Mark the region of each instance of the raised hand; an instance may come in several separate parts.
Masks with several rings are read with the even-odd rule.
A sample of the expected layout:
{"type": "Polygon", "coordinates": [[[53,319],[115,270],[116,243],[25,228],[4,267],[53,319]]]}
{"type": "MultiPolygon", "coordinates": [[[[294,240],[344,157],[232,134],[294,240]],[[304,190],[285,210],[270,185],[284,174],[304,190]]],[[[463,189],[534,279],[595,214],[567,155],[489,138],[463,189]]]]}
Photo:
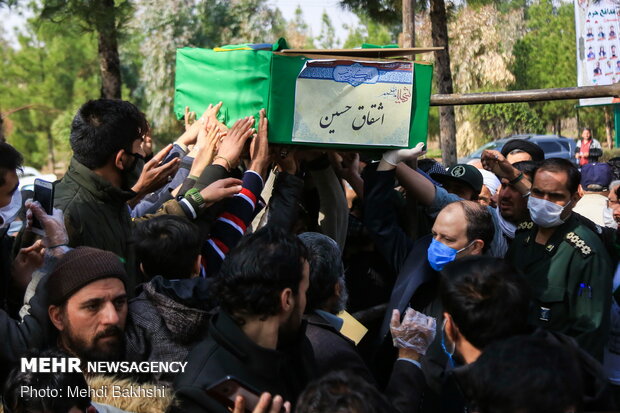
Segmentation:
{"type": "Polygon", "coordinates": [[[481,161],[484,169],[492,172],[501,178],[505,178],[511,180],[520,174],[520,172],[510,164],[507,160],[499,151],[493,150],[485,150],[482,152],[481,161]]]}
{"type": "Polygon", "coordinates": [[[253,135],[255,131],[252,126],[254,123],[254,117],[246,117],[236,122],[222,141],[219,146],[217,155],[214,159],[214,163],[224,166],[228,170],[229,170],[237,166],[243,148],[248,138],[253,135]]]}
{"type": "Polygon", "coordinates": [[[132,189],[140,197],[157,190],[172,180],[172,178],[176,173],[180,165],[180,158],[175,158],[163,165],[161,163],[172,148],[171,143],[154,156],[150,161],[146,163],[138,180],[132,189]]]}
{"type": "Polygon", "coordinates": [[[226,179],[221,179],[214,182],[199,192],[205,202],[205,207],[208,207],[219,201],[233,196],[241,191],[242,187],[242,181],[235,178],[224,178],[226,179]]]}
{"type": "Polygon", "coordinates": [[[258,133],[254,137],[250,146],[250,159],[251,157],[250,169],[260,174],[264,179],[270,163],[271,163],[271,159],[268,142],[268,121],[266,117],[265,109],[261,109],[260,114],[258,133]]]}
{"type": "Polygon", "coordinates": [[[188,106],[185,107],[184,116],[185,130],[187,131],[195,121],[196,113],[190,111],[188,106]]]}
{"type": "Polygon", "coordinates": [[[394,166],[403,161],[411,161],[416,159],[420,156],[424,155],[426,152],[424,143],[420,142],[414,148],[408,149],[399,149],[388,151],[383,154],[382,160],[391,165],[394,166]]]}
{"type": "Polygon", "coordinates": [[[401,323],[400,320],[400,312],[396,309],[393,310],[390,326],[394,346],[400,349],[411,352],[411,358],[418,359],[420,355],[424,355],[426,351],[435,338],[436,330],[436,319],[415,311],[411,308],[408,308],[401,323]]]}
{"type": "Polygon", "coordinates": [[[358,152],[345,152],[341,153],[333,152],[329,152],[328,155],[333,168],[338,177],[345,180],[350,181],[352,177],[359,176],[360,170],[360,157],[358,152]]]}

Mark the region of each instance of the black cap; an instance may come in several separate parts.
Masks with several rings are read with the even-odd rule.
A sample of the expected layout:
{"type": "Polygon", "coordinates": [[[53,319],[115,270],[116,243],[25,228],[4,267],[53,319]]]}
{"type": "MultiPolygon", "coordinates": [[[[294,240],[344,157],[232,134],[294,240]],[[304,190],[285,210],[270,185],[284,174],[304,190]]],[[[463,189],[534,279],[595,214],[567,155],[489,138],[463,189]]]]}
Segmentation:
{"type": "Polygon", "coordinates": [[[479,170],[472,165],[464,164],[456,164],[448,169],[446,174],[436,173],[431,173],[430,176],[439,183],[443,184],[449,181],[455,182],[468,185],[469,187],[473,189],[476,195],[480,193],[483,185],[483,177],[479,170]]]}
{"type": "Polygon", "coordinates": [[[532,142],[522,139],[511,139],[503,146],[501,150],[501,154],[505,157],[513,151],[516,150],[520,150],[527,153],[531,156],[533,161],[543,161],[545,158],[543,150],[536,144],[532,142]]]}

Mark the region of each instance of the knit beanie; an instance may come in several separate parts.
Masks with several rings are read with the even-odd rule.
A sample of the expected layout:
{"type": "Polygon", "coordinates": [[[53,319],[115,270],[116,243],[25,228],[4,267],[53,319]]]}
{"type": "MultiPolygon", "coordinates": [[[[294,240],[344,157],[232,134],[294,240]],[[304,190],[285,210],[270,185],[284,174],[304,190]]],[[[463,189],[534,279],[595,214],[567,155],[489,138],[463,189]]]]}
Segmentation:
{"type": "Polygon", "coordinates": [[[48,299],[50,305],[60,305],[83,287],[97,280],[107,278],[118,278],[127,286],[127,275],[125,269],[118,256],[111,252],[89,247],[78,247],[66,253],[59,261],[54,270],[50,275],[47,284],[48,299]]]}

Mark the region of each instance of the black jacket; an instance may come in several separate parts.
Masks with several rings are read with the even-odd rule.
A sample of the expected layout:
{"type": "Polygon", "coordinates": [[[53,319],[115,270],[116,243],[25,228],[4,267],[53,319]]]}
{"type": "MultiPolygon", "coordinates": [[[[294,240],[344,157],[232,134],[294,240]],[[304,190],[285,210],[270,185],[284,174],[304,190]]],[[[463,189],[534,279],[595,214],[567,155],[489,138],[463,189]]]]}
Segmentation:
{"type": "MultiPolygon", "coordinates": [[[[583,411],[616,411],[616,407],[611,390],[600,363],[585,351],[581,349],[574,339],[566,335],[541,328],[532,331],[532,336],[543,338],[548,342],[564,346],[573,353],[580,367],[583,385],[582,404],[583,411]]],[[[471,402],[472,394],[469,384],[474,363],[457,367],[447,373],[441,395],[442,413],[464,413],[472,410],[467,406],[471,402]]]]}
{"type": "Polygon", "coordinates": [[[315,313],[304,316],[307,321],[306,335],[312,346],[318,375],[322,376],[332,371],[348,369],[371,384],[376,382],[367,366],[362,359],[357,350],[353,341],[344,336],[321,316],[315,313]]]}
{"type": "MultiPolygon", "coordinates": [[[[306,317],[308,324],[306,331],[306,335],[312,344],[316,365],[320,376],[336,370],[348,370],[372,384],[376,384],[373,376],[357,351],[353,342],[344,336],[317,314],[311,314],[306,317]]],[[[424,374],[419,367],[406,360],[398,360],[394,365],[385,393],[390,403],[396,412],[405,413],[414,413],[419,411],[426,386],[424,374]]]]}
{"type": "Polygon", "coordinates": [[[440,346],[442,315],[442,308],[438,295],[439,273],[433,270],[427,259],[427,250],[433,237],[429,234],[415,241],[408,237],[399,224],[396,211],[391,201],[395,176],[395,171],[376,171],[369,168],[364,173],[364,223],[371,233],[376,246],[387,261],[398,274],[379,333],[374,341],[375,357],[373,361],[373,371],[382,385],[392,373],[388,370],[395,358],[395,352],[391,342],[389,325],[393,309],[398,309],[402,315],[408,306],[436,318],[437,322],[436,338],[421,361],[428,385],[435,393],[439,391],[441,376],[446,365],[447,359],[440,346]]]}
{"type": "Polygon", "coordinates": [[[45,274],[37,286],[36,292],[29,301],[30,307],[29,313],[21,321],[11,318],[6,311],[0,310],[0,385],[2,385],[10,370],[18,364],[20,358],[29,352],[40,351],[50,347],[56,336],[54,327],[49,320],[47,302],[46,286],[49,274],[56,265],[57,259],[50,255],[46,255],[42,270],[45,274]]]}
{"type": "Polygon", "coordinates": [[[284,348],[273,350],[264,348],[251,341],[227,313],[220,311],[211,321],[206,339],[193,349],[186,360],[188,362],[186,371],[178,376],[174,383],[175,399],[169,411],[190,412],[228,412],[225,407],[206,394],[205,389],[228,376],[233,376],[241,382],[261,392],[269,392],[273,395],[277,394],[294,404],[308,382],[314,378],[313,353],[310,345],[305,336],[305,322],[302,326],[298,340],[284,348]]]}

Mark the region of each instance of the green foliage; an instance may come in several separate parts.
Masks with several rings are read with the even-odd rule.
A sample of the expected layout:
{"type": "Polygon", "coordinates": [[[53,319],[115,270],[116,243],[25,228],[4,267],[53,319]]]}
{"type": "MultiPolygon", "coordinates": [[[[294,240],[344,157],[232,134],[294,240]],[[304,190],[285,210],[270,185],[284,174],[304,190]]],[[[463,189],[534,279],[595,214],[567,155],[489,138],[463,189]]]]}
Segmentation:
{"type": "MultiPolygon", "coordinates": [[[[581,128],[586,127],[591,128],[593,137],[603,143],[606,139],[604,107],[603,106],[594,106],[590,107],[584,107],[579,109],[579,122],[581,128]]],[[[612,115],[613,118],[613,109],[611,109],[612,115]]]]}
{"type": "Polygon", "coordinates": [[[131,15],[133,8],[132,3],[128,0],[43,0],[43,7],[41,11],[41,18],[59,22],[70,19],[73,24],[80,24],[85,30],[99,30],[100,27],[105,26],[111,21],[119,28],[131,15]]]}
{"type": "Polygon", "coordinates": [[[604,148],[602,157],[599,160],[599,162],[606,162],[613,158],[618,157],[620,156],[620,148],[615,148],[613,149],[605,149],[604,148]]]}
{"type": "Polygon", "coordinates": [[[298,5],[295,11],[294,18],[287,24],[286,33],[286,37],[289,44],[292,48],[298,48],[311,49],[315,48],[314,40],[312,34],[308,25],[305,21],[302,8],[298,5]]]}
{"type": "Polygon", "coordinates": [[[330,18],[326,11],[324,9],[321,19],[322,20],[321,31],[317,39],[318,46],[323,49],[331,49],[335,47],[339,40],[336,37],[334,28],[330,18]]]}
{"type": "Polygon", "coordinates": [[[364,43],[369,43],[379,45],[393,44],[397,42],[398,34],[400,31],[400,26],[391,26],[384,24],[378,23],[366,15],[358,15],[360,21],[357,26],[348,26],[348,35],[343,48],[349,48],[360,47],[364,43]]]}
{"type": "MultiPolygon", "coordinates": [[[[527,34],[515,44],[515,62],[512,70],[516,79],[514,89],[530,89],[568,87],[576,86],[577,81],[576,77],[574,8],[572,4],[565,3],[556,8],[551,0],[540,0],[530,6],[527,12],[527,34]]],[[[540,118],[548,126],[558,125],[561,119],[574,112],[575,101],[556,101],[540,104],[532,107],[540,118]]]]}
{"type": "Polygon", "coordinates": [[[200,29],[196,35],[196,45],[209,48],[215,47],[227,44],[261,42],[274,42],[280,37],[284,37],[286,30],[286,22],[279,9],[269,7],[266,0],[204,0],[197,2],[197,6],[200,29]]]}
{"type": "Polygon", "coordinates": [[[480,128],[486,137],[482,143],[512,134],[527,133],[545,133],[545,125],[543,121],[535,112],[531,110],[528,104],[524,103],[515,103],[513,104],[477,105],[472,108],[480,124],[480,128]]]}
{"type": "MultiPolygon", "coordinates": [[[[340,0],[340,5],[345,8],[353,12],[359,16],[362,15],[371,16],[373,21],[381,24],[394,25],[400,25],[402,22],[402,0],[340,0]]],[[[426,1],[422,2],[418,1],[416,3],[418,7],[426,7],[426,1]]]]}
{"type": "Polygon", "coordinates": [[[0,93],[1,111],[10,113],[6,118],[8,140],[25,156],[26,164],[41,168],[51,161],[52,154],[64,160],[68,159],[68,134],[51,125],[63,123],[58,119],[62,117],[68,126],[67,113],[73,114],[77,106],[81,105],[85,100],[97,97],[99,93],[96,43],[92,35],[71,29],[72,25],[59,25],[47,22],[36,24],[32,19],[19,37],[20,50],[8,48],[0,51],[1,61],[10,63],[0,65],[0,93]]]}

